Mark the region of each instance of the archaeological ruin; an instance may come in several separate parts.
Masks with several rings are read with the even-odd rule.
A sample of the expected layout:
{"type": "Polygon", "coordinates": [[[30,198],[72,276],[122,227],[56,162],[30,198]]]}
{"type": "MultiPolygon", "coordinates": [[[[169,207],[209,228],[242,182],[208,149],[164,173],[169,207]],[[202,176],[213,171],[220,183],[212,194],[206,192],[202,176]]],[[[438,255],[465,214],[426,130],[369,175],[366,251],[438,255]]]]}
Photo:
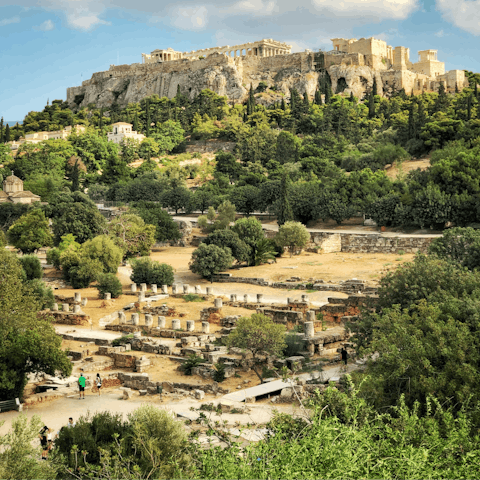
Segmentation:
{"type": "Polygon", "coordinates": [[[278,101],[282,95],[289,97],[292,87],[312,98],[318,88],[319,80],[322,76],[330,75],[333,93],[353,94],[360,99],[372,89],[375,78],[379,95],[384,96],[401,89],[408,93],[418,94],[428,91],[436,91],[442,83],[448,91],[462,90],[468,83],[463,70],[445,70],[445,63],[438,60],[436,49],[426,49],[418,52],[418,61],[412,62],[410,58],[410,49],[402,46],[392,47],[382,40],[373,38],[350,39],[332,38],[333,49],[329,51],[309,51],[291,53],[291,46],[279,41],[268,39],[231,46],[214,47],[187,52],[177,51],[171,48],[154,50],[149,54],[142,54],[141,62],[128,65],[111,65],[108,70],[95,73],[80,86],[67,88],[67,100],[72,108],[85,106],[91,103],[107,108],[116,102],[120,107],[154,94],[174,98],[178,89],[192,100],[202,89],[210,89],[234,102],[243,102],[247,97],[250,85],[256,88],[261,81],[274,88],[270,101],[278,101]]]}

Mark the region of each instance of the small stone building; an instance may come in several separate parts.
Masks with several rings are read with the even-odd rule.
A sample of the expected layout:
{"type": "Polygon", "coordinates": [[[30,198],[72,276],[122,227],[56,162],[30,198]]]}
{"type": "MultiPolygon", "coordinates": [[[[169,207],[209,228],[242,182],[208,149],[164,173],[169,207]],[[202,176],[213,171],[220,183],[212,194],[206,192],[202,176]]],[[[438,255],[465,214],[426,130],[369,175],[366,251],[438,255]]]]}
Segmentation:
{"type": "Polygon", "coordinates": [[[132,124],[124,122],[118,122],[113,124],[112,125],[113,131],[107,133],[107,137],[108,141],[111,141],[115,143],[120,144],[124,138],[129,138],[137,140],[140,142],[146,137],[142,134],[138,133],[132,129],[132,124]]]}
{"type": "Polygon", "coordinates": [[[3,191],[0,191],[0,203],[7,203],[5,202],[17,203],[30,204],[41,200],[40,196],[36,195],[29,191],[23,191],[23,181],[19,178],[12,174],[11,176],[6,177],[3,183],[3,191]]]}

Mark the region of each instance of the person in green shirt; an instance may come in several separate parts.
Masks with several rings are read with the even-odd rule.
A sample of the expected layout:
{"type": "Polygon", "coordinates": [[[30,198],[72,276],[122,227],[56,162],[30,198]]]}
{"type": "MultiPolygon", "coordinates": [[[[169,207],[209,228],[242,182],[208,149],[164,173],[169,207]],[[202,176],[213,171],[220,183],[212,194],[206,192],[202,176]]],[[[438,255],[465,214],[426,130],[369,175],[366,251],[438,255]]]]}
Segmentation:
{"type": "Polygon", "coordinates": [[[79,399],[81,399],[83,393],[83,399],[85,399],[85,385],[86,381],[85,377],[81,374],[78,381],[79,387],[79,399]]]}

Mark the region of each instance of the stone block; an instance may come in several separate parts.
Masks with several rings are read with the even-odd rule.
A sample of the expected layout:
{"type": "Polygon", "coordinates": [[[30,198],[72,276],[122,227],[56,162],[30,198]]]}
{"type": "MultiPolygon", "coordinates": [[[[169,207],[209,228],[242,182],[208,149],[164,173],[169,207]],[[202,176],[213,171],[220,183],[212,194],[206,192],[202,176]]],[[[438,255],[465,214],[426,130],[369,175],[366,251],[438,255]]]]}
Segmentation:
{"type": "Polygon", "coordinates": [[[214,293],[213,287],[209,286],[207,286],[206,289],[206,295],[213,295],[214,293]]]}
{"type": "Polygon", "coordinates": [[[188,284],[184,284],[183,287],[183,293],[186,295],[190,293],[190,286],[188,284]]]}
{"type": "Polygon", "coordinates": [[[263,301],[263,294],[258,293],[256,297],[257,297],[257,303],[262,303],[263,301]]]}
{"type": "Polygon", "coordinates": [[[222,308],[223,304],[223,302],[221,298],[215,298],[214,301],[214,306],[217,308],[222,308]]]}
{"type": "Polygon", "coordinates": [[[197,285],[193,288],[195,288],[195,294],[201,294],[201,289],[200,285],[197,285]]]}
{"type": "Polygon", "coordinates": [[[203,322],[202,323],[202,330],[201,328],[202,333],[210,333],[210,323],[205,321],[203,322]]]}
{"type": "Polygon", "coordinates": [[[178,286],[177,284],[173,284],[172,287],[172,294],[177,294],[178,292],[178,286]]]}
{"type": "Polygon", "coordinates": [[[103,298],[107,301],[110,301],[111,299],[111,293],[107,292],[106,294],[105,292],[105,298],[103,298]]]}
{"type": "Polygon", "coordinates": [[[74,301],[80,303],[81,301],[81,293],[79,292],[75,292],[74,295],[74,301]]]}
{"type": "Polygon", "coordinates": [[[88,299],[87,298],[83,298],[81,302],[81,306],[84,307],[86,307],[88,302],[88,299]]]}
{"type": "Polygon", "coordinates": [[[139,392],[140,396],[144,396],[147,395],[148,391],[145,389],[146,390],[141,389],[143,390],[139,390],[139,392]]]}
{"type": "Polygon", "coordinates": [[[73,313],[80,313],[81,311],[81,307],[82,306],[78,305],[75,304],[73,309],[73,313]]]}
{"type": "Polygon", "coordinates": [[[161,328],[165,328],[166,326],[166,317],[164,316],[158,316],[158,327],[161,328]]]}
{"type": "Polygon", "coordinates": [[[58,311],[59,309],[58,304],[56,303],[54,303],[52,309],[52,311],[58,311]]]}
{"type": "Polygon", "coordinates": [[[195,399],[199,400],[203,400],[205,397],[205,392],[202,390],[196,389],[195,391],[194,389],[195,399]]]}
{"type": "Polygon", "coordinates": [[[142,292],[146,292],[147,290],[147,284],[145,283],[141,283],[140,286],[140,291],[142,292]]]}
{"type": "Polygon", "coordinates": [[[186,323],[186,330],[190,332],[193,332],[195,329],[195,322],[192,320],[187,320],[186,323]]]}
{"type": "Polygon", "coordinates": [[[152,284],[151,286],[151,290],[153,294],[157,294],[158,288],[157,290],[157,286],[156,284],[152,284]]]}
{"type": "Polygon", "coordinates": [[[65,313],[69,312],[69,304],[62,304],[62,312],[66,312],[65,313]]]}
{"type": "Polygon", "coordinates": [[[162,288],[162,294],[168,294],[168,285],[162,285],[161,290],[162,288]]]}
{"type": "Polygon", "coordinates": [[[131,287],[131,292],[133,293],[137,292],[137,285],[133,283],[132,285],[131,283],[130,289],[131,287]]]}
{"type": "Polygon", "coordinates": [[[179,319],[172,319],[172,330],[180,330],[181,328],[181,323],[179,319]]]}
{"type": "Polygon", "coordinates": [[[149,314],[146,314],[145,317],[145,326],[148,327],[152,327],[153,325],[153,316],[149,314]]]}
{"type": "Polygon", "coordinates": [[[131,316],[131,323],[134,325],[139,325],[139,314],[137,313],[132,313],[131,316]]]}

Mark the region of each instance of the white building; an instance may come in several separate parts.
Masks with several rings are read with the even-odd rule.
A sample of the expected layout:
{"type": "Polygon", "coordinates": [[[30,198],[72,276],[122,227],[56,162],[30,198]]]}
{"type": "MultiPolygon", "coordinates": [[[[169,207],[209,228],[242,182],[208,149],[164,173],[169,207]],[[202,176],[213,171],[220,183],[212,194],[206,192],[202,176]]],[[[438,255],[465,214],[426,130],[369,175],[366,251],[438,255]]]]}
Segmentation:
{"type": "Polygon", "coordinates": [[[21,138],[17,141],[13,141],[9,142],[11,150],[17,150],[21,144],[26,143],[37,144],[46,140],[55,139],[66,139],[72,132],[74,129],[77,133],[85,131],[85,126],[81,125],[77,125],[73,127],[69,125],[62,130],[58,131],[45,132],[47,131],[39,132],[32,132],[25,135],[25,138],[21,138]]]}
{"type": "Polygon", "coordinates": [[[120,144],[124,138],[129,138],[137,140],[140,142],[145,138],[145,135],[138,133],[132,129],[132,124],[124,122],[118,122],[113,124],[112,123],[113,131],[107,133],[107,137],[108,141],[111,141],[115,143],[120,144]]]}

